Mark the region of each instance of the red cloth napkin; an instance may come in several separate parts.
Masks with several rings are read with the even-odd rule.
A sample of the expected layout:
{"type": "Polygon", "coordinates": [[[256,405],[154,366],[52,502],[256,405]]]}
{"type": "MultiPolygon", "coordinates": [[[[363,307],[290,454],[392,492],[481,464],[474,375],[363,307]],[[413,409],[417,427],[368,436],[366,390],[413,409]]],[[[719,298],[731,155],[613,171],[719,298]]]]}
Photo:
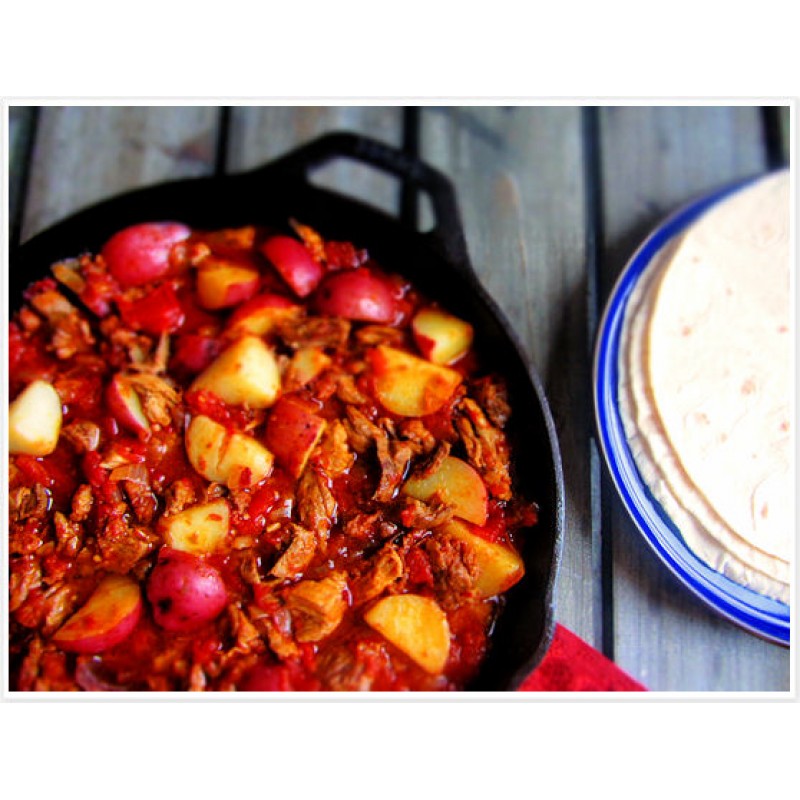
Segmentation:
{"type": "Polygon", "coordinates": [[[518,691],[549,691],[614,692],[647,691],[645,687],[624,672],[606,657],[563,626],[557,623],[551,646],[539,665],[520,687],[518,691]]]}

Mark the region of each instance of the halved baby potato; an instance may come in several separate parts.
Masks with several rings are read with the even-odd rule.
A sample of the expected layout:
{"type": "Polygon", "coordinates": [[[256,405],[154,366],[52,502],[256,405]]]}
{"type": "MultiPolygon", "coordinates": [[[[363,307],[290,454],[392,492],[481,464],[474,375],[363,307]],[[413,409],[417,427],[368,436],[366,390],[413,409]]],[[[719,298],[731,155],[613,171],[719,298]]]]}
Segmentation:
{"type": "Polygon", "coordinates": [[[434,600],[420,595],[406,594],[383,597],[364,613],[364,620],[373,628],[427,672],[434,675],[442,673],[448,660],[450,647],[450,630],[445,613],[434,600]]]}
{"type": "Polygon", "coordinates": [[[127,576],[111,574],[104,578],[83,606],[76,611],[53,635],[52,641],[65,651],[94,654],[108,649],[123,641],[134,630],[142,611],[142,600],[138,582],[127,576]]]}

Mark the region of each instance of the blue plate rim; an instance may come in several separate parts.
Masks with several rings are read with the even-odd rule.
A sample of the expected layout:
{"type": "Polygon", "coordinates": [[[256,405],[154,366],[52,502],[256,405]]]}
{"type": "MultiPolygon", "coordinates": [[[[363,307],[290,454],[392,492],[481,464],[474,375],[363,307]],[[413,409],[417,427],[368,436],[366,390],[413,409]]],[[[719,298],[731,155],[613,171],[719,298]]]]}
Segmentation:
{"type": "Polygon", "coordinates": [[[624,312],[637,280],[661,249],[710,208],[737,191],[763,178],[765,173],[732,183],[690,202],[665,218],[644,240],[619,275],[610,294],[597,329],[592,375],[595,418],[600,446],[606,465],[622,503],[638,530],[659,558],[682,584],[714,611],[757,636],[788,647],[790,640],[790,609],[787,605],[742,586],[712,569],[695,555],[683,541],[675,525],[641,479],[628,445],[618,407],[618,381],[617,362],[624,312]]]}

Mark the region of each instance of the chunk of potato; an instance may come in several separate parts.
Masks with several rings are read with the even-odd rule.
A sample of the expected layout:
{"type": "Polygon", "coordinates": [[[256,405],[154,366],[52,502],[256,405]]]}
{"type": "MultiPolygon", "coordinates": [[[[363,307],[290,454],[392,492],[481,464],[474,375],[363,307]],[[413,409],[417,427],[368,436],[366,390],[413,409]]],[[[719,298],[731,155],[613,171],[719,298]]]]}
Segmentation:
{"type": "Polygon", "coordinates": [[[46,456],[56,449],[62,425],[62,405],[59,396],[52,385],[42,380],[35,380],[26,387],[10,405],[8,413],[8,445],[10,454],[25,454],[35,456],[46,456]]]}
{"type": "Polygon", "coordinates": [[[469,323],[442,310],[433,308],[424,308],[413,317],[411,328],[415,341],[421,352],[433,364],[447,365],[453,363],[469,351],[473,340],[473,328],[469,323]]]}
{"type": "Polygon", "coordinates": [[[193,418],[186,431],[185,442],[187,456],[194,469],[210,481],[222,483],[232,489],[237,489],[255,485],[269,475],[273,469],[274,458],[271,452],[252,437],[236,432],[230,432],[223,426],[206,416],[199,415],[193,418]]]}
{"type": "Polygon", "coordinates": [[[420,500],[427,501],[436,494],[446,503],[454,506],[454,515],[479,525],[485,524],[487,517],[487,490],[482,478],[474,468],[459,458],[448,456],[432,474],[421,478],[411,478],[404,484],[402,492],[420,500]]]}
{"type": "Polygon", "coordinates": [[[508,547],[485,539],[470,531],[467,525],[457,520],[452,520],[437,530],[435,535],[451,537],[463,543],[473,553],[477,565],[478,573],[473,589],[476,597],[485,599],[498,595],[506,591],[521,580],[525,573],[524,564],[519,554],[508,547]]]}
{"type": "Polygon", "coordinates": [[[196,378],[191,387],[192,390],[208,390],[230,405],[244,405],[255,409],[266,408],[272,405],[278,397],[281,387],[280,371],[273,351],[259,337],[248,335],[238,339],[225,350],[196,378]]]}
{"type": "Polygon", "coordinates": [[[161,523],[165,543],[174,549],[198,555],[211,554],[222,548],[228,536],[230,525],[230,510],[226,500],[222,499],[208,503],[191,507],[174,515],[162,518],[161,523]]]}
{"type": "Polygon", "coordinates": [[[310,346],[298,349],[289,363],[284,379],[285,389],[290,390],[302,387],[309,383],[324,371],[331,363],[331,359],[321,348],[310,346]]]}
{"type": "Polygon", "coordinates": [[[423,416],[436,412],[447,403],[462,380],[461,373],[447,367],[433,364],[423,359],[384,345],[379,345],[371,351],[369,357],[373,373],[375,393],[383,406],[390,411],[401,416],[423,416]]]}
{"type": "Polygon", "coordinates": [[[364,616],[366,622],[428,673],[436,675],[444,670],[449,656],[450,644],[450,632],[446,615],[434,600],[419,595],[405,594],[384,597],[368,609],[364,616]]]}

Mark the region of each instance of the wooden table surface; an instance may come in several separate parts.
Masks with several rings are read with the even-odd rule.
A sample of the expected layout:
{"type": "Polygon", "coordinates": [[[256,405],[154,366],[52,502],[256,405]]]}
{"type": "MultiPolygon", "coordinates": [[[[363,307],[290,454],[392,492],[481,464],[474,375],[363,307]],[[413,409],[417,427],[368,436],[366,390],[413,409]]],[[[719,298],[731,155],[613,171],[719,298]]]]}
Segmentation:
{"type": "MultiPolygon", "coordinates": [[[[707,190],[788,162],[788,107],[724,106],[425,106],[414,108],[387,106],[216,107],[164,106],[11,107],[10,112],[10,237],[23,241],[76,209],[127,189],[173,178],[241,171],[267,161],[332,129],[362,133],[410,151],[449,176],[456,188],[472,260],[481,279],[516,328],[542,375],[554,414],[563,457],[567,505],[565,546],[557,594],[557,620],[599,649],[653,691],[789,691],[790,650],[752,636],[707,609],[664,568],[626,516],[608,480],[595,443],[591,394],[591,355],[597,322],[613,282],[642,237],[671,210],[707,190]]],[[[319,174],[319,181],[397,214],[401,208],[396,183],[357,165],[336,165],[319,174]]]]}

